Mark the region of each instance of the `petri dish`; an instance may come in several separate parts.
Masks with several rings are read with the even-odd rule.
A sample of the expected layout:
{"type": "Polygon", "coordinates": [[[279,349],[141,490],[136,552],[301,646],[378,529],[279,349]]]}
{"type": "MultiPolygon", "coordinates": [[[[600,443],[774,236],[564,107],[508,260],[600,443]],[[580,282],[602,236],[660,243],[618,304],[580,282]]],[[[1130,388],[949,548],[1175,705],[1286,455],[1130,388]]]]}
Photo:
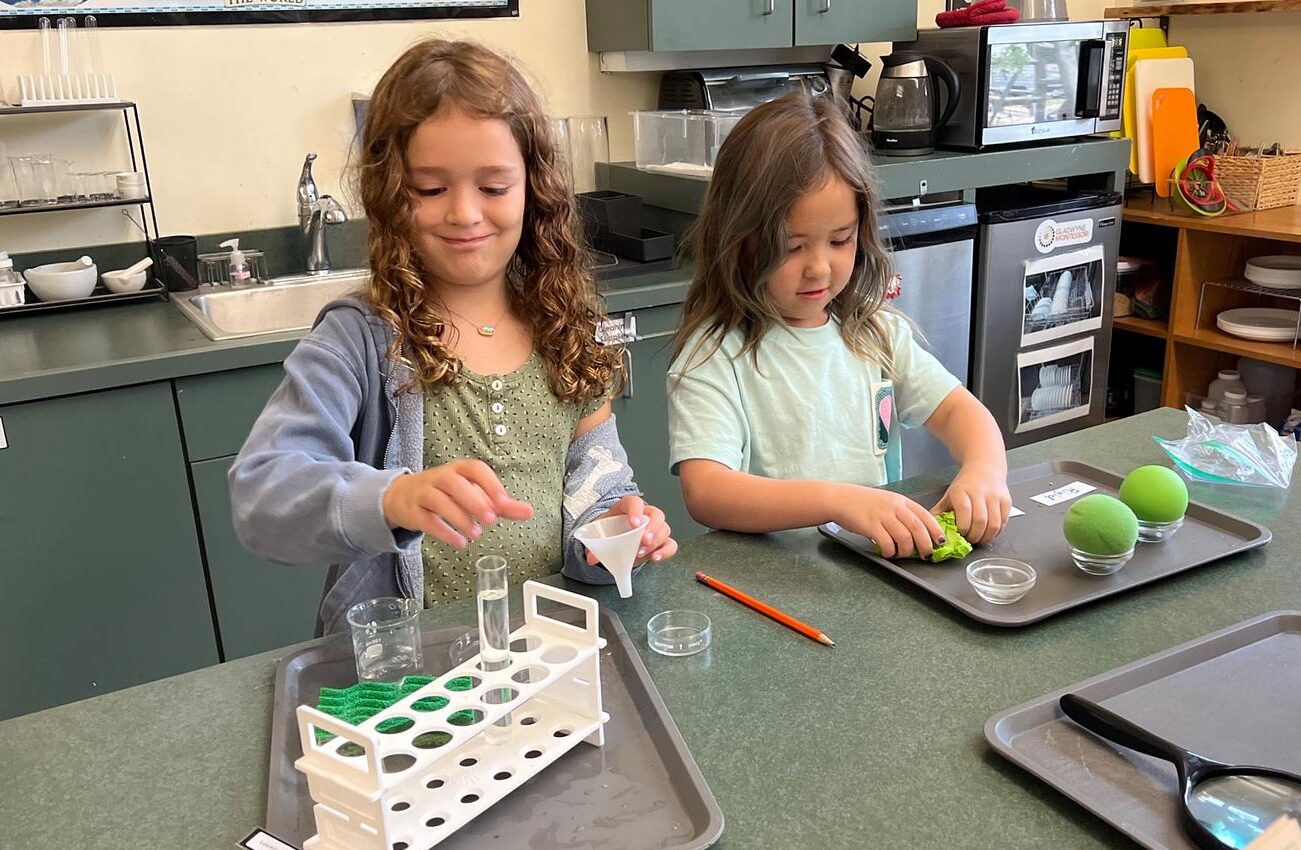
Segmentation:
{"type": "Polygon", "coordinates": [[[649,647],[657,653],[668,656],[688,656],[701,652],[712,643],[711,620],[702,613],[686,610],[669,610],[655,615],[647,622],[647,638],[649,647]]]}

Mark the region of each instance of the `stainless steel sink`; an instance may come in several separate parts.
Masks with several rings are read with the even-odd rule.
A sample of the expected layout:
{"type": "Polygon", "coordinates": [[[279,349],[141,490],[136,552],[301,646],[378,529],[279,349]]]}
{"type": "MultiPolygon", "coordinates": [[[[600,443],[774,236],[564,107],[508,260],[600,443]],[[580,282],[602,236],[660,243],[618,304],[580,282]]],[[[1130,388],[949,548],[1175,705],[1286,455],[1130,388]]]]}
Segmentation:
{"type": "Polygon", "coordinates": [[[222,286],[170,294],[172,302],[212,340],[223,340],[257,335],[309,329],[323,305],[337,298],[361,291],[369,279],[369,270],[360,269],[334,272],[324,275],[300,275],[277,278],[266,284],[233,288],[222,286]]]}

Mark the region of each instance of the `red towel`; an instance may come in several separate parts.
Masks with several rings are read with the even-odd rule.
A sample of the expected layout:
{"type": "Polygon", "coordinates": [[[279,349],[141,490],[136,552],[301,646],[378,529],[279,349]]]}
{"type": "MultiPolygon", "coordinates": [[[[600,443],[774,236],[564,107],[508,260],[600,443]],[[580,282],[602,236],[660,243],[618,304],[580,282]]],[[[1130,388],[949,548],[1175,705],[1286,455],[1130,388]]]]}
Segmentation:
{"type": "Polygon", "coordinates": [[[995,24],[1014,23],[1019,20],[1019,12],[1015,9],[1007,9],[1005,0],[980,0],[967,8],[938,13],[935,19],[937,26],[944,28],[968,26],[979,26],[995,24]]]}

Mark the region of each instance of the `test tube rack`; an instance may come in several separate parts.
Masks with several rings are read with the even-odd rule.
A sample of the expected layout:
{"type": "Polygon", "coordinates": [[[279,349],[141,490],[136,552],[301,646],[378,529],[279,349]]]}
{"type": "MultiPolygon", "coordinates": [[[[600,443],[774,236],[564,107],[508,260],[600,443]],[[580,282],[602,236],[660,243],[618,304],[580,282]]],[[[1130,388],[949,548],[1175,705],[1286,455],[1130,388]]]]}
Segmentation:
{"type": "Polygon", "coordinates": [[[318,833],[305,842],[304,850],[419,850],[436,845],[580,743],[602,746],[607,715],[602,709],[599,655],[606,642],[598,633],[599,606],[595,600],[529,580],[523,586],[525,625],[511,633],[509,663],[501,670],[487,670],[478,654],[358,726],[349,725],[304,704],[296,709],[303,754],[294,764],[307,778],[318,833]],[[579,610],[586,616],[581,627],[538,612],[540,598],[579,610]],[[318,743],[317,729],[335,736],[318,743]],[[495,725],[509,716],[508,726],[495,725]]]}

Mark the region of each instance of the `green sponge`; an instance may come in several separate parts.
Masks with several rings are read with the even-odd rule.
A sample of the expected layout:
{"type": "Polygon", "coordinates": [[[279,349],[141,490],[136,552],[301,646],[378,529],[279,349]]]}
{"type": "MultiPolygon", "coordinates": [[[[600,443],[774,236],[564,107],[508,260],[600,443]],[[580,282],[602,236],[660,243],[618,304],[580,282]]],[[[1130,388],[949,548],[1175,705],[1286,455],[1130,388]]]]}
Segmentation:
{"type": "MultiPolygon", "coordinates": [[[[433,676],[407,676],[397,683],[375,682],[361,682],[342,689],[323,687],[319,691],[317,708],[324,713],[351,725],[358,725],[433,681],[433,676]]],[[[315,729],[317,743],[322,744],[336,736],[321,729],[315,729]]],[[[399,731],[390,727],[379,731],[399,731]]]]}
{"type": "Polygon", "coordinates": [[[1138,538],[1138,521],[1133,511],[1121,500],[1102,494],[1090,494],[1079,499],[1067,511],[1063,525],[1063,532],[1068,543],[1073,547],[1091,555],[1102,556],[1120,555],[1133,549],[1138,538]]]}
{"type": "Polygon", "coordinates": [[[1188,506],[1188,490],[1182,478],[1175,472],[1167,467],[1156,465],[1146,465],[1135,469],[1126,476],[1119,489],[1119,499],[1132,509],[1140,521],[1159,523],[1173,522],[1183,517],[1188,506]]]}

